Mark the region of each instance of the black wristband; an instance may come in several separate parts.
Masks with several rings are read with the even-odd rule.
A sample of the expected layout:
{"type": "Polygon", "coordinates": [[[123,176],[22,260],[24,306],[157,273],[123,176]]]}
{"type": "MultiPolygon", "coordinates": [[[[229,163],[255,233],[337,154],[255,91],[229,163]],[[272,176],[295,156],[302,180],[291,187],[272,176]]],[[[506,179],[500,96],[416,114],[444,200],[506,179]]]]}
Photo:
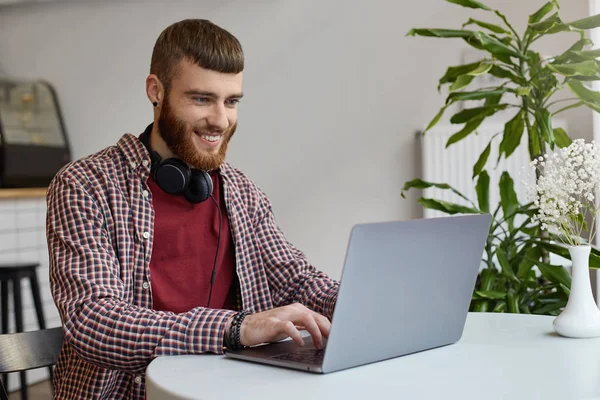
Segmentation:
{"type": "Polygon", "coordinates": [[[250,314],[249,312],[245,311],[239,311],[233,318],[230,329],[229,334],[229,340],[226,340],[226,347],[232,350],[236,350],[243,347],[240,340],[241,327],[242,323],[246,316],[250,314]]]}

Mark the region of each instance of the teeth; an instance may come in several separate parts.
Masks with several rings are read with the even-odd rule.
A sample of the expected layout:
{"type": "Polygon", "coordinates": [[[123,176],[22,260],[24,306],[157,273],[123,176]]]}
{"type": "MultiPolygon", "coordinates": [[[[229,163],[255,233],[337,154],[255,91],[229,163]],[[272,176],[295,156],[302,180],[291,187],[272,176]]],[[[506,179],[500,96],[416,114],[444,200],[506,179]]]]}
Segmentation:
{"type": "Polygon", "coordinates": [[[211,142],[215,142],[219,140],[220,136],[214,136],[202,135],[201,137],[206,140],[211,142]]]}

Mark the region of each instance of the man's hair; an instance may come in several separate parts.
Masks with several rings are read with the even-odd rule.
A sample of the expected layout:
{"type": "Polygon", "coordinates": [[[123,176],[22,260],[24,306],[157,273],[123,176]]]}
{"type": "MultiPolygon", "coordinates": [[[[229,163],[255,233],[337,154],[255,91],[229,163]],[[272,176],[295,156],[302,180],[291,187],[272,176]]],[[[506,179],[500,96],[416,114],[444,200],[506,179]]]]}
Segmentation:
{"type": "Polygon", "coordinates": [[[172,80],[177,72],[177,67],[182,60],[186,59],[205,69],[225,73],[238,73],[244,70],[244,57],[241,44],[233,34],[207,20],[201,19],[187,19],[175,23],[167,27],[159,36],[154,46],[151,61],[150,74],[156,74],[165,87],[165,95],[168,95],[172,80]]]}

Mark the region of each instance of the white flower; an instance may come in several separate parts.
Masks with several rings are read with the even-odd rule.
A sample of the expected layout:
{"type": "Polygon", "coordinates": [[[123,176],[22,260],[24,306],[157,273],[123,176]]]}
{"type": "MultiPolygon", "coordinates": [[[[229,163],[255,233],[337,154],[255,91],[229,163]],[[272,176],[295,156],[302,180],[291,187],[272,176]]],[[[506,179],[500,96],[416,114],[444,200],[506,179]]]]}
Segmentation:
{"type": "Polygon", "coordinates": [[[599,206],[595,203],[600,187],[600,148],[595,141],[587,143],[582,139],[575,139],[570,146],[558,150],[551,154],[547,154],[532,161],[529,165],[532,170],[539,170],[540,174],[534,188],[528,188],[528,194],[539,211],[534,220],[541,222],[541,228],[545,230],[556,230],[564,234],[567,238],[581,236],[584,229],[580,221],[588,217],[596,218],[599,206]]]}

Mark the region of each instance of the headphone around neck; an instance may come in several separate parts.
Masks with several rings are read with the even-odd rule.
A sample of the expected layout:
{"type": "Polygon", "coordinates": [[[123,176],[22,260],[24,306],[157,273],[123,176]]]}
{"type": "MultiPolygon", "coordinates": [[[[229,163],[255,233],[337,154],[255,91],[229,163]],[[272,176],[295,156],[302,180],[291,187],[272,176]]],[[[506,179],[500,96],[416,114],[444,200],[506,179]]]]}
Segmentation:
{"type": "Polygon", "coordinates": [[[180,159],[173,157],[162,160],[161,156],[150,147],[150,134],[152,130],[153,124],[152,122],[141,135],[140,139],[150,153],[151,161],[151,173],[158,186],[164,191],[170,194],[177,195],[183,195],[190,203],[195,204],[200,203],[211,197],[213,190],[213,182],[211,176],[205,171],[190,167],[180,159]]]}

